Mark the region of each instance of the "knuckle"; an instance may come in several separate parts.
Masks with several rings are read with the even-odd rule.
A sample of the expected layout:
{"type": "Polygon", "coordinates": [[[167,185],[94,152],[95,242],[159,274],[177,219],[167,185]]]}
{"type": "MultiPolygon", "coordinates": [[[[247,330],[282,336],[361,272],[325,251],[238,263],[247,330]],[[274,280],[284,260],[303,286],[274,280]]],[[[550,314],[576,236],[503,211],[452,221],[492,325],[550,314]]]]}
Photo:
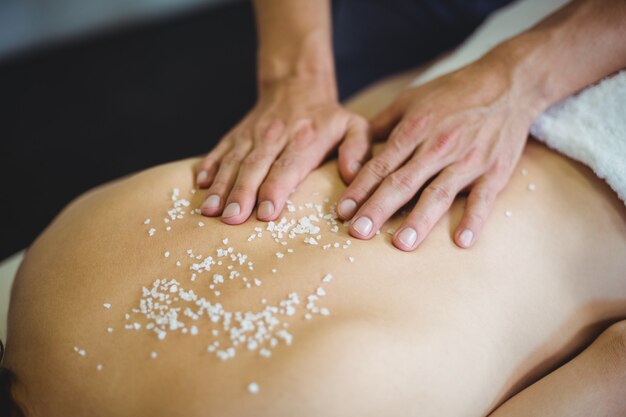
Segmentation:
{"type": "Polygon", "coordinates": [[[223,164],[227,164],[240,163],[243,158],[245,157],[245,153],[240,151],[234,151],[225,155],[222,161],[223,164]]]}
{"type": "Polygon", "coordinates": [[[478,225],[480,225],[484,224],[485,220],[485,216],[481,212],[474,210],[467,212],[467,217],[470,223],[478,225]]]}
{"type": "Polygon", "coordinates": [[[248,195],[256,192],[256,189],[251,186],[250,184],[244,183],[236,183],[233,187],[231,192],[234,194],[241,195],[248,195]]]}
{"type": "Polygon", "coordinates": [[[386,177],[388,176],[392,169],[391,164],[386,160],[382,158],[373,158],[364,166],[378,181],[382,181],[386,177]]]}
{"type": "Polygon", "coordinates": [[[250,168],[255,168],[260,167],[264,165],[267,158],[267,156],[259,152],[252,152],[246,156],[242,161],[242,166],[250,168]]]}
{"type": "Polygon", "coordinates": [[[272,167],[280,169],[291,168],[295,166],[295,158],[294,158],[290,156],[283,156],[273,162],[272,167]]]}
{"type": "Polygon", "coordinates": [[[385,216],[386,212],[386,208],[384,204],[380,201],[378,200],[372,200],[367,203],[365,207],[365,211],[372,214],[374,218],[382,218],[385,216]]]}
{"type": "Polygon", "coordinates": [[[284,130],[284,123],[279,119],[273,119],[267,126],[264,132],[260,135],[260,141],[262,145],[272,145],[276,144],[279,140],[284,130]]]}
{"type": "Polygon", "coordinates": [[[388,177],[387,181],[390,186],[394,189],[401,193],[406,194],[411,194],[415,192],[415,180],[413,176],[405,172],[400,172],[396,171],[388,177]]]}
{"type": "Polygon", "coordinates": [[[211,185],[208,194],[212,193],[210,192],[220,193],[224,192],[228,189],[230,184],[226,181],[220,179],[216,179],[211,185]]]}
{"type": "Polygon", "coordinates": [[[446,132],[439,135],[431,142],[428,151],[432,155],[439,155],[446,152],[456,143],[459,136],[458,130],[454,130],[452,131],[446,132]]]}
{"type": "Polygon", "coordinates": [[[439,203],[446,204],[451,204],[454,198],[454,194],[453,194],[448,186],[441,184],[432,184],[422,191],[428,198],[433,200],[439,203]]]}

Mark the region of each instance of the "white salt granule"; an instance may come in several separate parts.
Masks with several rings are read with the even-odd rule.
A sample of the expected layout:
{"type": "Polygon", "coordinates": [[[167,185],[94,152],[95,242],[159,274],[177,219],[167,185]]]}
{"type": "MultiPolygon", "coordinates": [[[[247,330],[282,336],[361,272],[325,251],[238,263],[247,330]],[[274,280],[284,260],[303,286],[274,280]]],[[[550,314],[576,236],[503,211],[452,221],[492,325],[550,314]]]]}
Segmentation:
{"type": "Polygon", "coordinates": [[[318,287],[316,291],[316,294],[321,297],[326,295],[326,292],[322,287],[318,287]]]}
{"type": "Polygon", "coordinates": [[[198,334],[198,330],[197,326],[193,325],[192,327],[191,325],[190,331],[191,335],[195,336],[196,335],[198,334]]]}
{"type": "Polygon", "coordinates": [[[257,394],[259,391],[259,386],[257,383],[253,382],[248,385],[248,392],[252,394],[257,394]]]}
{"type": "Polygon", "coordinates": [[[80,349],[77,351],[80,356],[85,356],[86,354],[86,350],[82,349],[80,349]]]}
{"type": "Polygon", "coordinates": [[[166,258],[170,256],[170,252],[168,251],[167,250],[164,254],[164,255],[166,258]]]}
{"type": "Polygon", "coordinates": [[[333,277],[331,274],[326,274],[322,279],[323,282],[328,283],[332,281],[333,277]]]}
{"type": "Polygon", "coordinates": [[[150,356],[152,359],[156,359],[158,355],[156,351],[155,353],[154,351],[150,353],[150,356]]]}
{"type": "Polygon", "coordinates": [[[222,241],[223,244],[226,245],[227,245],[229,240],[228,238],[224,238],[222,241]]]}
{"type": "Polygon", "coordinates": [[[151,228],[150,228],[148,232],[149,236],[151,237],[155,234],[156,230],[157,229],[151,228]]]}
{"type": "Polygon", "coordinates": [[[274,267],[271,271],[272,273],[276,273],[277,271],[274,267]]]}
{"type": "Polygon", "coordinates": [[[506,212],[504,213],[506,217],[510,217],[512,216],[512,212],[510,210],[506,210],[508,211],[504,211],[506,212]]]}
{"type": "Polygon", "coordinates": [[[306,320],[310,320],[312,317],[313,316],[309,313],[307,313],[306,312],[305,317],[306,320]]]}
{"type": "Polygon", "coordinates": [[[536,184],[532,183],[531,182],[528,186],[528,190],[531,191],[535,191],[536,189],[536,184]]]}
{"type": "Polygon", "coordinates": [[[260,286],[262,283],[262,281],[260,279],[256,278],[254,278],[254,282],[256,286],[260,286]]]}
{"type": "Polygon", "coordinates": [[[150,218],[146,218],[143,223],[143,224],[147,225],[150,224],[151,220],[150,218]]]}
{"type": "Polygon", "coordinates": [[[167,226],[166,229],[166,231],[169,231],[167,232],[171,231],[172,227],[171,229],[171,226],[167,226]]]}
{"type": "Polygon", "coordinates": [[[330,314],[330,312],[328,308],[324,307],[320,309],[320,314],[324,316],[329,316],[330,314]]]}
{"type": "Polygon", "coordinates": [[[112,305],[109,303],[104,303],[103,306],[106,309],[110,309],[112,305]]]}
{"type": "Polygon", "coordinates": [[[199,228],[200,227],[204,227],[206,225],[201,221],[199,222],[198,223],[199,228]]]}
{"type": "Polygon", "coordinates": [[[526,169],[522,168],[520,172],[521,172],[521,175],[526,176],[528,175],[528,171],[526,169]]]}
{"type": "Polygon", "coordinates": [[[108,327],[107,330],[108,333],[111,333],[115,330],[111,327],[108,327]]]}
{"type": "Polygon", "coordinates": [[[348,260],[352,263],[354,263],[355,259],[354,257],[350,256],[349,255],[348,260]]]}
{"type": "Polygon", "coordinates": [[[281,252],[276,252],[276,257],[280,259],[284,257],[284,254],[281,252]]]}

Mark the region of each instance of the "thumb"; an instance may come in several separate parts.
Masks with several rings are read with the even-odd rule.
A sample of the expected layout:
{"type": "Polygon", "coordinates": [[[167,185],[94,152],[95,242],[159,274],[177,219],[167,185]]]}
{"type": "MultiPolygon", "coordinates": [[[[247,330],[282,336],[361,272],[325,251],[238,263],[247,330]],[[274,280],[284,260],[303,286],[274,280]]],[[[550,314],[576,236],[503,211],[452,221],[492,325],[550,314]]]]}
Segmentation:
{"type": "Polygon", "coordinates": [[[340,173],[344,181],[349,184],[354,178],[362,166],[371,154],[371,135],[368,122],[364,119],[360,117],[354,117],[349,121],[344,139],[340,145],[338,151],[338,165],[340,173]]]}

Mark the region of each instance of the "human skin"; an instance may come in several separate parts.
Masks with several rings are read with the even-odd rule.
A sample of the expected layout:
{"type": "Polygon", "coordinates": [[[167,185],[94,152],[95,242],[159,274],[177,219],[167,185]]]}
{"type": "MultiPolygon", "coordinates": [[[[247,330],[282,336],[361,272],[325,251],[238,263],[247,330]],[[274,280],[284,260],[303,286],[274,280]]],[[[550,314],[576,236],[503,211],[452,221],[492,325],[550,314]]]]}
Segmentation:
{"type": "MultiPolygon", "coordinates": [[[[5,365],[17,375],[14,396],[32,415],[51,416],[201,416],[210,415],[231,416],[407,416],[411,415],[464,416],[486,415],[511,396],[567,361],[612,323],[626,318],[626,208],[606,185],[587,168],[530,141],[510,181],[495,204],[495,215],[485,228],[482,240],[466,252],[449,239],[467,201],[458,197],[417,252],[396,251],[385,228],[401,225],[402,215],[395,216],[372,241],[353,240],[349,248],[329,251],[291,241],[294,253],[278,261],[275,245],[246,240],[252,229],[263,221],[232,227],[216,219],[190,215],[165,232],[162,224],[154,237],[148,237],[144,218],[160,221],[169,205],[168,197],[174,186],[187,191],[194,184],[193,159],[167,164],[92,191],[69,206],[29,249],[12,294],[5,365]],[[222,362],[205,350],[211,339],[201,321],[198,337],[172,333],[162,342],[151,332],[123,330],[124,314],[137,304],[142,288],[158,277],[172,277],[212,299],[205,278],[190,283],[186,248],[214,248],[225,237],[252,258],[264,284],[250,290],[225,285],[218,301],[236,308],[258,307],[261,296],[273,302],[296,290],[302,297],[320,285],[320,277],[329,272],[335,275],[320,305],[330,308],[331,316],[304,320],[300,311],[290,321],[293,346],[278,345],[269,359],[241,349],[231,361],[222,362]],[[245,389],[252,380],[260,385],[260,393],[252,396],[245,389]],[[86,348],[88,354],[81,358],[72,347],[86,348]],[[531,181],[538,187],[532,192],[526,188],[531,181]],[[149,358],[152,351],[159,352],[156,360],[149,358]]],[[[333,160],[311,174],[291,197],[294,202],[337,200],[345,188],[333,160]]],[[[619,405],[602,375],[590,380],[603,403],[619,405]]],[[[365,116],[377,109],[366,100],[351,105],[365,116]]],[[[335,235],[322,231],[332,241],[349,239],[345,226],[335,235]]],[[[382,87],[373,96],[375,104],[392,95],[382,87]]],[[[616,356],[606,355],[608,361],[582,360],[594,370],[616,356]]],[[[207,192],[195,193],[191,206],[199,207],[207,192]]],[[[538,399],[559,399],[550,391],[538,399]]],[[[623,339],[610,337],[613,350],[623,339]]],[[[557,392],[573,392],[561,383],[557,392]]]]}
{"type": "Polygon", "coordinates": [[[329,1],[256,1],[260,42],[259,55],[259,101],[253,110],[199,164],[199,184],[210,191],[202,213],[208,216],[221,216],[225,223],[239,224],[247,220],[258,202],[257,219],[273,220],[279,217],[288,193],[338,145],[338,169],[349,186],[340,199],[339,214],[353,223],[349,234],[360,239],[368,239],[401,206],[410,201],[428,180],[435,177],[392,240],[397,249],[412,251],[424,240],[460,190],[471,189],[468,204],[453,236],[454,242],[464,249],[477,241],[499,191],[506,185],[521,154],[532,121],[551,104],[626,66],[626,49],[622,46],[626,33],[626,3],[622,0],[579,0],[567,5],[531,29],[497,46],[483,58],[454,73],[402,93],[395,102],[372,121],[374,134],[388,143],[377,157],[368,161],[368,126],[363,120],[341,107],[337,101],[330,37],[329,1]]]}

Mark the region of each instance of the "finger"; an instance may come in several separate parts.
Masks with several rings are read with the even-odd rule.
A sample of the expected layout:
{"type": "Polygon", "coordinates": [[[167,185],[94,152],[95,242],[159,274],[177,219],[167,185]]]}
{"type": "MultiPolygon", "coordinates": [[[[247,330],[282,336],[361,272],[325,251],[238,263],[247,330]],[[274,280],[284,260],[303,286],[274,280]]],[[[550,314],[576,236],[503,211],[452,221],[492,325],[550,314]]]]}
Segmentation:
{"type": "Polygon", "coordinates": [[[290,193],[310,172],[320,164],[324,157],[326,149],[316,141],[316,134],[311,125],[307,124],[300,127],[294,132],[293,137],[278,159],[274,162],[265,180],[259,190],[259,209],[256,214],[258,219],[267,221],[277,219],[290,193]]]}
{"type": "Polygon", "coordinates": [[[386,178],[375,192],[363,204],[354,216],[350,226],[349,232],[352,236],[363,239],[370,239],[382,225],[401,207],[411,200],[426,181],[450,163],[444,159],[436,159],[428,162],[422,155],[416,155],[412,160],[386,178]]]}
{"type": "Polygon", "coordinates": [[[480,178],[472,188],[467,199],[465,211],[463,216],[456,231],[454,240],[457,245],[462,248],[468,248],[474,245],[484,226],[485,221],[490,213],[497,196],[507,183],[512,171],[514,164],[510,164],[510,168],[506,167],[500,168],[497,165],[487,173],[480,178]]]}
{"type": "Polygon", "coordinates": [[[209,188],[207,192],[207,197],[201,207],[202,215],[211,216],[217,215],[222,212],[224,200],[230,191],[236,178],[241,162],[248,152],[250,146],[242,145],[236,147],[224,156],[221,161],[219,168],[214,180],[209,188]]]}
{"type": "Polygon", "coordinates": [[[360,205],[369,197],[385,178],[398,169],[414,152],[416,148],[423,140],[425,134],[423,130],[424,119],[410,115],[402,121],[396,128],[380,153],[368,161],[340,197],[337,207],[337,213],[341,219],[346,220],[352,218],[360,205]]]}
{"type": "Polygon", "coordinates": [[[350,120],[346,133],[345,138],[340,145],[338,151],[338,165],[340,173],[344,181],[349,184],[354,178],[370,155],[370,135],[368,123],[365,119],[355,117],[350,120]]]}
{"type": "Polygon", "coordinates": [[[378,141],[383,140],[389,135],[400,120],[404,111],[403,105],[402,107],[397,99],[375,116],[370,122],[373,139],[378,141]]]}
{"type": "Polygon", "coordinates": [[[460,164],[453,164],[444,170],[423,190],[415,207],[397,230],[392,239],[393,244],[398,248],[405,251],[412,251],[423,241],[443,215],[447,212],[458,193],[469,184],[474,181],[478,173],[476,169],[468,170],[460,164]]]}
{"type": "MultiPolygon", "coordinates": [[[[260,131],[256,141],[256,148],[251,151],[243,160],[240,166],[237,178],[227,199],[225,208],[233,204],[237,204],[239,209],[238,214],[236,208],[230,212],[237,213],[229,217],[222,216],[222,220],[226,223],[231,224],[239,224],[248,219],[255,205],[258,190],[261,184],[266,177],[273,163],[285,145],[287,139],[284,133],[284,124],[279,120],[277,120],[268,126],[265,131],[260,131]]],[[[268,208],[265,204],[262,209],[267,210],[268,208]]]]}
{"type": "Polygon", "coordinates": [[[231,142],[228,138],[224,138],[218,143],[216,147],[212,150],[201,160],[196,169],[196,184],[201,188],[205,188],[209,186],[214,178],[215,174],[217,173],[221,158],[225,155],[231,147],[231,142]]]}

